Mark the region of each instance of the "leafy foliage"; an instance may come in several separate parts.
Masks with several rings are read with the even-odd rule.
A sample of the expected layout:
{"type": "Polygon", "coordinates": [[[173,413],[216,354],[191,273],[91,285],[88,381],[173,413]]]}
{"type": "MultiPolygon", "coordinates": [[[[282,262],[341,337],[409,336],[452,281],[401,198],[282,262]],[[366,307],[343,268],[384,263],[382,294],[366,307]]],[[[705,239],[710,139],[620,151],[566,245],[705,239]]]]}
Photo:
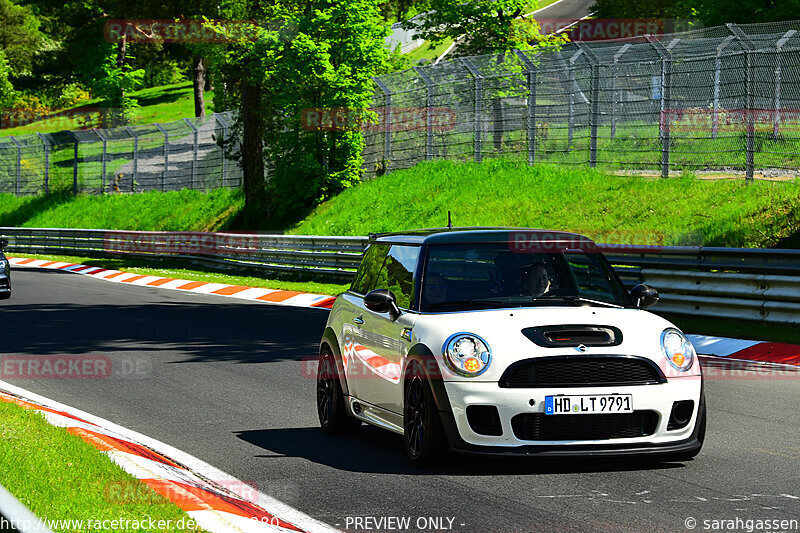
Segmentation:
{"type": "Polygon", "coordinates": [[[45,37],[39,30],[40,22],[29,7],[17,5],[11,0],[0,0],[0,50],[4,51],[14,76],[19,76],[30,72],[32,67],[34,57],[44,43],[45,37]]]}
{"type": "Polygon", "coordinates": [[[685,19],[698,20],[700,25],[707,27],[722,25],[729,22],[742,23],[770,22],[797,19],[800,12],[800,0],[740,0],[720,2],[719,0],[641,0],[634,2],[627,0],[597,0],[591,9],[597,12],[597,17],[606,18],[685,19]]]}
{"type": "Polygon", "coordinates": [[[14,88],[9,80],[10,68],[4,52],[1,48],[0,51],[0,110],[10,107],[13,103],[15,99],[15,93],[14,88]]]}
{"type": "MultiPolygon", "coordinates": [[[[381,19],[376,0],[356,0],[341,2],[328,0],[298,1],[288,0],[261,7],[264,18],[273,22],[258,30],[258,38],[253,41],[239,41],[222,59],[223,78],[240,83],[241,91],[228,95],[242,105],[242,115],[256,113],[263,124],[264,157],[271,165],[268,187],[268,206],[274,218],[295,218],[305,209],[359,182],[361,174],[363,139],[357,123],[365,119],[373,90],[371,78],[386,63],[386,51],[383,44],[388,29],[381,19]],[[324,114],[324,110],[345,110],[355,126],[337,129],[318,122],[303,122],[303,118],[315,113],[324,114]],[[257,111],[247,104],[243,88],[258,88],[260,105],[257,111]]],[[[243,4],[230,15],[234,17],[251,7],[243,4]]]]}
{"type": "Polygon", "coordinates": [[[132,117],[132,113],[139,105],[136,99],[130,96],[130,92],[140,87],[144,76],[144,69],[133,70],[129,65],[119,65],[117,60],[116,53],[113,47],[109,47],[109,52],[97,71],[92,88],[95,96],[103,98],[107,106],[111,108],[110,112],[104,114],[104,127],[114,126],[127,123],[132,117]]]}
{"type": "Polygon", "coordinates": [[[537,21],[532,17],[521,16],[530,5],[530,0],[431,0],[431,9],[422,21],[406,21],[403,26],[407,29],[418,29],[423,38],[438,44],[448,39],[457,40],[464,37],[464,42],[457,47],[457,55],[476,55],[518,49],[525,50],[536,46],[557,45],[567,40],[563,35],[542,35],[537,21]]]}

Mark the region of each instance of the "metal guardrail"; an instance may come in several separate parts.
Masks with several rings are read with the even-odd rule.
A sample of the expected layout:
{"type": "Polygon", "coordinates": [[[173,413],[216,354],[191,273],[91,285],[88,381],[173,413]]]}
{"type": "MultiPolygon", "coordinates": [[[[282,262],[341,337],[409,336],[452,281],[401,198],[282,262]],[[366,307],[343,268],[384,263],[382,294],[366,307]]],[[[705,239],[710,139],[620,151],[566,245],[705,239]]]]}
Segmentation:
{"type": "Polygon", "coordinates": [[[28,228],[5,228],[0,228],[0,235],[9,240],[9,252],[103,256],[108,255],[121,255],[148,258],[173,258],[213,267],[231,269],[256,269],[266,273],[286,273],[305,274],[327,280],[350,280],[358,266],[368,239],[360,237],[269,235],[254,233],[160,232],[72,229],[28,228]]]}
{"type": "Polygon", "coordinates": [[[0,484],[0,531],[10,531],[22,533],[54,533],[45,525],[44,521],[35,516],[29,509],[16,498],[4,487],[0,484]]]}
{"type": "Polygon", "coordinates": [[[800,250],[747,249],[708,247],[680,247],[624,246],[624,253],[620,253],[621,246],[601,244],[601,248],[618,271],[626,286],[644,282],[658,289],[662,299],[651,309],[659,312],[708,317],[741,319],[773,323],[800,324],[800,250]]]}
{"type": "MultiPolygon", "coordinates": [[[[642,281],[659,289],[662,298],[653,311],[708,317],[745,319],[774,323],[800,323],[800,250],[740,249],[730,248],[599,245],[628,287],[642,281]]],[[[213,267],[229,269],[257,269],[265,274],[284,273],[301,274],[323,280],[348,281],[354,274],[368,241],[367,237],[268,235],[254,233],[144,232],[107,230],[26,228],[0,227],[0,236],[9,240],[9,251],[13,253],[88,255],[122,255],[149,258],[178,258],[213,267]]]]}

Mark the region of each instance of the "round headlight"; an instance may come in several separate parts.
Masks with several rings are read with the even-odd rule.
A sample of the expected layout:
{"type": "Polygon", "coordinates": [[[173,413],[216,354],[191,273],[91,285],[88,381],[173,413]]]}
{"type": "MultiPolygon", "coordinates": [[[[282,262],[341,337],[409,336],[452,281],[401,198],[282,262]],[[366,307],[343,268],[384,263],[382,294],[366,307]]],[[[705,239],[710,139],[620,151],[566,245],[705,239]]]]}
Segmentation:
{"type": "Polygon", "coordinates": [[[483,373],[488,367],[491,361],[491,352],[487,342],[478,336],[470,333],[457,333],[448,338],[443,347],[443,356],[450,369],[460,375],[467,377],[474,377],[483,373]]]}
{"type": "Polygon", "coordinates": [[[661,342],[662,350],[666,358],[673,367],[680,371],[685,371],[691,368],[696,354],[691,342],[678,330],[673,328],[668,328],[661,334],[661,342]]]}

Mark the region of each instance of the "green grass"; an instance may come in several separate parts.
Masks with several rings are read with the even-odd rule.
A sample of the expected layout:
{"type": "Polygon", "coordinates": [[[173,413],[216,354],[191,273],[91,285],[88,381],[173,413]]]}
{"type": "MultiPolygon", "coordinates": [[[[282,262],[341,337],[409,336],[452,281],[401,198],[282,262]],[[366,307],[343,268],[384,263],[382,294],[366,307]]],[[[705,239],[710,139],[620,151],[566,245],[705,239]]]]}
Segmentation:
{"type": "Polygon", "coordinates": [[[636,244],[691,245],[742,247],[769,247],[797,237],[800,206],[800,180],[781,182],[757,181],[748,186],[743,180],[700,180],[689,177],[666,179],[611,175],[589,168],[541,164],[531,167],[522,162],[491,159],[481,164],[435,161],[387,174],[348,190],[315,209],[313,213],[290,230],[292,234],[365,235],[371,232],[396,231],[424,227],[439,227],[447,225],[447,212],[451,210],[454,225],[463,226],[503,225],[577,231],[602,242],[636,244]]]}
{"type": "Polygon", "coordinates": [[[15,197],[11,194],[0,194],[0,226],[142,230],[181,231],[218,231],[229,218],[234,216],[242,209],[244,201],[242,192],[238,190],[218,189],[207,193],[190,190],[166,192],[150,192],[135,194],[75,195],[66,192],[42,196],[15,197]]]}
{"type": "MultiPolygon", "coordinates": [[[[147,520],[149,516],[156,520],[171,520],[173,525],[170,530],[179,530],[174,526],[180,519],[188,520],[188,515],[117,466],[106,456],[79,437],[69,433],[65,429],[53,427],[38,413],[10,403],[0,401],[0,482],[37,516],[53,520],[147,520]],[[116,494],[133,494],[132,498],[112,497],[116,494]]],[[[61,527],[55,531],[72,531],[76,529],[61,527]]],[[[139,531],[156,531],[151,529],[139,529],[139,531]]],[[[82,530],[89,530],[85,523],[82,530]]]]}
{"type": "Polygon", "coordinates": [[[132,273],[206,282],[304,292],[335,296],[349,288],[349,283],[340,284],[311,281],[295,281],[288,279],[270,278],[254,275],[233,275],[229,273],[211,271],[205,266],[200,269],[185,261],[170,259],[150,259],[115,257],[98,258],[58,255],[48,255],[21,253],[8,253],[12,257],[16,256],[55,261],[60,261],[119,270],[132,273]]]}
{"type": "MultiPolygon", "coordinates": [[[[132,91],[131,96],[138,100],[140,108],[134,111],[134,118],[130,124],[134,125],[145,125],[157,122],[161,123],[180,120],[186,117],[194,117],[194,103],[192,81],[132,91]]],[[[78,118],[57,117],[49,120],[35,122],[14,128],[0,129],[0,136],[55,132],[59,131],[85,129],[78,118]]],[[[102,99],[94,99],[68,109],[75,111],[87,108],[108,107],[102,99]]],[[[213,113],[213,92],[205,92],[206,113],[213,113]]]]}

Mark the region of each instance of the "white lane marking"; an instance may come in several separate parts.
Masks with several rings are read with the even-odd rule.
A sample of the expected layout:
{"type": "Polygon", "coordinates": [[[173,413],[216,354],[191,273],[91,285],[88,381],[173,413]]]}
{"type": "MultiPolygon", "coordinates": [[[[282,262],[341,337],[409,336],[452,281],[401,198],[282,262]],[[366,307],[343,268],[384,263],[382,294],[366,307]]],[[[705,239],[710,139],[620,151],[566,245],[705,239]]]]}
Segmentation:
{"type": "MultiPolygon", "coordinates": [[[[215,481],[227,486],[245,486],[242,481],[189,454],[169,445],[99,417],[42,396],[4,381],[0,381],[0,389],[24,399],[52,409],[58,410],[83,419],[122,436],[127,440],[141,444],[188,468],[196,475],[202,478],[215,481]]],[[[258,491],[256,504],[271,514],[310,532],[336,532],[337,530],[276,499],[258,491]]],[[[73,421],[76,426],[79,421],[73,421]]]]}

